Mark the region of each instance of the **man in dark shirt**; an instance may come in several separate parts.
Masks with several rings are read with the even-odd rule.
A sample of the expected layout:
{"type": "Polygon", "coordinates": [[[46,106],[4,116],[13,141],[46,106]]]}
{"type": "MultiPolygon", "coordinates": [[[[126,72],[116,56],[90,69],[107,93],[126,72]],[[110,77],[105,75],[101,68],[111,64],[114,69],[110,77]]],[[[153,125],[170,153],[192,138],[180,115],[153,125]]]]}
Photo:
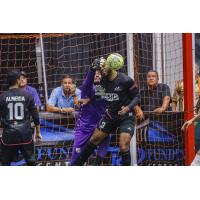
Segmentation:
{"type": "Polygon", "coordinates": [[[101,73],[102,73],[103,77],[101,81],[101,85],[103,89],[102,94],[106,101],[106,106],[107,108],[104,116],[101,120],[98,126],[95,130],[89,142],[78,159],[77,160],[76,165],[84,165],[89,156],[93,153],[96,148],[103,140],[109,133],[114,132],[118,127],[118,133],[120,134],[119,143],[120,149],[122,156],[122,165],[126,166],[131,164],[130,149],[129,150],[131,137],[133,135],[135,122],[133,114],[133,109],[139,102],[139,93],[135,83],[132,79],[125,74],[112,69],[109,64],[102,58],[93,65],[93,69],[100,69],[101,73]]]}
{"type": "Polygon", "coordinates": [[[18,150],[20,150],[24,157],[28,165],[35,165],[34,150],[34,142],[32,136],[32,131],[30,119],[30,115],[33,119],[34,123],[36,127],[36,132],[35,137],[36,141],[41,141],[40,129],[39,116],[33,97],[28,93],[22,89],[19,88],[20,82],[20,71],[16,70],[12,70],[14,71],[9,72],[7,77],[7,81],[9,85],[9,90],[0,95],[0,118],[2,119],[3,131],[1,140],[2,146],[2,165],[6,166],[10,165],[11,161],[18,150]]]}
{"type": "Polygon", "coordinates": [[[135,107],[136,115],[139,119],[144,119],[144,115],[143,111],[152,111],[156,113],[162,113],[168,110],[169,110],[170,99],[171,99],[170,89],[168,85],[160,83],[158,83],[159,79],[159,77],[157,71],[151,70],[147,73],[147,87],[140,90],[140,105],[135,107]]]}

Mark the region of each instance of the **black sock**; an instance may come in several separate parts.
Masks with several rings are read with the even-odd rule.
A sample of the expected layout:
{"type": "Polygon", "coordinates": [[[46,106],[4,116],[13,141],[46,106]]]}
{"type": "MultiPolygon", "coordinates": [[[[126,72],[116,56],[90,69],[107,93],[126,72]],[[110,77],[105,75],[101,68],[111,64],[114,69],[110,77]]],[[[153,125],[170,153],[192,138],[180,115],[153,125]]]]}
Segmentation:
{"type": "Polygon", "coordinates": [[[122,163],[121,161],[122,166],[130,166],[131,164],[131,158],[130,151],[125,151],[127,152],[121,152],[122,156],[122,163]]]}
{"type": "Polygon", "coordinates": [[[97,154],[95,162],[95,166],[100,166],[102,164],[103,160],[103,158],[98,155],[97,154]]]}
{"type": "Polygon", "coordinates": [[[97,147],[96,145],[91,143],[90,141],[86,146],[84,150],[83,150],[81,154],[77,159],[74,165],[79,166],[83,166],[85,162],[86,162],[89,157],[94,151],[97,147]]]}

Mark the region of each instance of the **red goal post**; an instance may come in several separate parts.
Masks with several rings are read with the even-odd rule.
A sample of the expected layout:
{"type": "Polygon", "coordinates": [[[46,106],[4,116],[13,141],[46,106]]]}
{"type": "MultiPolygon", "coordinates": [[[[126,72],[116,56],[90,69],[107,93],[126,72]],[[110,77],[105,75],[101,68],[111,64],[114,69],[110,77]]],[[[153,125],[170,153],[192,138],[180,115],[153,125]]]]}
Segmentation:
{"type": "MultiPolygon", "coordinates": [[[[194,117],[193,106],[194,108],[193,91],[191,88],[193,88],[193,64],[192,45],[192,33],[184,33],[182,34],[183,44],[183,70],[184,90],[184,109],[185,107],[184,118],[185,120],[189,120],[194,117]]],[[[194,137],[195,139],[194,132],[194,124],[192,124],[185,132],[185,163],[186,165],[190,165],[194,157],[195,153],[195,142],[194,137]]]]}

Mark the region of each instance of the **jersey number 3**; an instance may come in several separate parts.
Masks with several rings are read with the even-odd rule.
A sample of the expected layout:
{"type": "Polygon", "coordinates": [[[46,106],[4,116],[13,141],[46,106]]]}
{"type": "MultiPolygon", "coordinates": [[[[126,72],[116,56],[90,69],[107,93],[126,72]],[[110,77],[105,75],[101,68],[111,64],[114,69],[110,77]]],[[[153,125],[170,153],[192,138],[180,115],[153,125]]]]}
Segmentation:
{"type": "Polygon", "coordinates": [[[20,120],[24,119],[24,106],[21,102],[13,103],[14,102],[8,104],[9,114],[9,120],[20,120]]]}

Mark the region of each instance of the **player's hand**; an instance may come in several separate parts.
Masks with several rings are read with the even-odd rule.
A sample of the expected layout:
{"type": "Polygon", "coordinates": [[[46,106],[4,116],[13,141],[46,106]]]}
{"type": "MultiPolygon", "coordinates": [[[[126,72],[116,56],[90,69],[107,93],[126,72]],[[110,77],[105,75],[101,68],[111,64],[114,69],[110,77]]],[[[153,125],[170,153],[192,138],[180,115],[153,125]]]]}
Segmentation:
{"type": "Polygon", "coordinates": [[[161,107],[157,108],[152,112],[161,113],[165,112],[165,109],[161,107]]]}
{"type": "Polygon", "coordinates": [[[100,58],[95,59],[93,63],[92,64],[92,68],[96,70],[100,70],[105,63],[107,61],[102,57],[100,58]]]}
{"type": "Polygon", "coordinates": [[[38,143],[42,141],[42,137],[40,132],[38,133],[36,133],[35,136],[35,142],[38,143]]]}
{"type": "Polygon", "coordinates": [[[183,125],[181,129],[183,131],[189,127],[193,122],[193,120],[188,120],[190,121],[186,121],[183,125]]]}
{"type": "Polygon", "coordinates": [[[136,118],[139,120],[143,120],[145,118],[144,115],[143,111],[140,109],[139,108],[136,112],[136,118]]]}
{"type": "Polygon", "coordinates": [[[78,101],[80,105],[85,105],[89,103],[90,102],[90,98],[85,98],[78,100],[78,101]]]}
{"type": "Polygon", "coordinates": [[[76,95],[76,85],[74,84],[73,83],[70,87],[70,91],[72,96],[76,95]]]}
{"type": "Polygon", "coordinates": [[[127,106],[122,106],[120,111],[118,111],[118,115],[122,115],[120,116],[124,115],[130,111],[129,107],[127,106]]]}
{"type": "Polygon", "coordinates": [[[75,111],[75,109],[71,107],[67,108],[62,108],[62,113],[71,113],[75,111]]]}

